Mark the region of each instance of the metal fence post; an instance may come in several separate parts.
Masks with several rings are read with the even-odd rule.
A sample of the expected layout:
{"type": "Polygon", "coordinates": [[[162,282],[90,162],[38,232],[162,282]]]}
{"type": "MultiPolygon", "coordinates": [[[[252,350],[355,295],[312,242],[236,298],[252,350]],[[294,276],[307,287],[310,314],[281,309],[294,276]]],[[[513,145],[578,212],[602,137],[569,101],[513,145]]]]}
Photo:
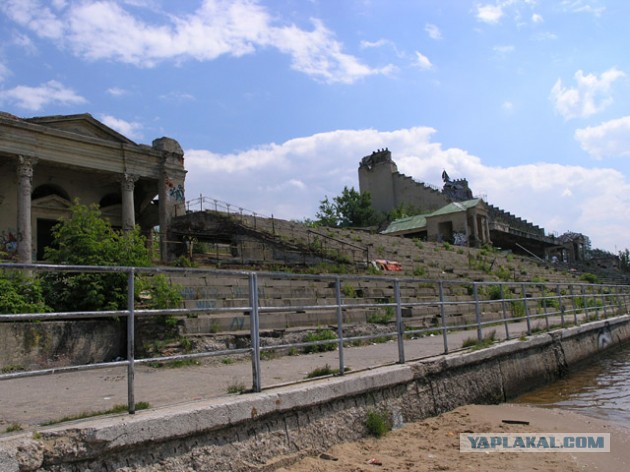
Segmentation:
{"type": "Polygon", "coordinates": [[[473,291],[475,306],[475,313],[477,328],[477,335],[478,341],[482,341],[483,337],[481,325],[481,309],[479,301],[478,291],[478,287],[477,282],[473,282],[473,291]]]}
{"type": "MultiPolygon", "coordinates": [[[[575,297],[574,289],[573,285],[570,285],[569,287],[571,298],[573,311],[574,319],[575,324],[577,324],[577,310],[578,312],[577,303],[575,297]]],[[[564,329],[564,320],[561,321],[563,321],[562,326],[564,329]]]]}
{"type": "MultiPolygon", "coordinates": [[[[586,292],[585,287],[583,284],[581,287],[581,291],[583,299],[584,313],[584,320],[588,322],[589,317],[588,312],[588,300],[586,296],[586,292]]],[[[576,324],[577,326],[577,321],[576,324]]]]}
{"type": "Polygon", "coordinates": [[[255,392],[261,392],[261,386],[260,354],[259,323],[259,313],[257,279],[256,273],[249,273],[249,290],[250,306],[251,310],[250,315],[250,334],[252,353],[252,390],[255,392]]]}
{"type": "MultiPolygon", "coordinates": [[[[543,312],[545,320],[545,325],[547,332],[549,329],[549,323],[547,305],[547,293],[545,285],[541,285],[542,292],[543,306],[543,312]]],[[[560,301],[560,305],[562,306],[562,301],[560,301]]]]}
{"type": "Polygon", "coordinates": [[[620,287],[616,287],[615,290],[618,306],[618,315],[621,315],[623,312],[623,307],[622,300],[621,291],[620,287]]]}
{"type": "Polygon", "coordinates": [[[341,281],[339,276],[336,276],[335,283],[336,310],[337,316],[337,331],[339,354],[339,374],[344,376],[345,368],[344,353],[343,330],[343,313],[342,309],[341,286],[341,281]]]}
{"type": "MultiPolygon", "coordinates": [[[[561,325],[563,329],[565,325],[565,309],[564,300],[562,297],[560,284],[557,284],[556,291],[558,299],[560,311],[561,321],[561,325]]],[[[574,314],[575,312],[575,306],[574,308],[574,314]]],[[[572,293],[572,288],[571,290],[571,295],[572,293]]]]}
{"type": "Polygon", "coordinates": [[[447,323],[444,306],[444,297],[443,282],[441,279],[438,283],[439,291],[439,296],[440,304],[439,306],[443,335],[444,353],[448,353],[448,346],[447,327],[447,323]]]}
{"type": "Polygon", "coordinates": [[[135,414],[135,394],[134,389],[135,367],[135,352],[134,348],[135,340],[134,312],[135,306],[135,289],[134,285],[135,273],[134,268],[130,268],[128,275],[127,288],[128,288],[127,293],[128,298],[127,303],[128,312],[127,317],[127,359],[128,403],[128,410],[129,414],[135,414]]]}
{"type": "Polygon", "coordinates": [[[396,322],[397,336],[398,346],[399,364],[405,364],[404,341],[404,329],[402,319],[401,301],[400,292],[400,282],[397,278],[394,282],[394,294],[396,306],[396,322]]]}
{"type": "Polygon", "coordinates": [[[500,292],[502,311],[502,316],[504,321],[504,325],[506,337],[507,340],[510,340],[509,328],[507,319],[506,308],[505,300],[504,295],[504,284],[500,282],[499,288],[500,286],[500,292]]]}
{"type": "Polygon", "coordinates": [[[525,285],[524,283],[521,283],[522,293],[522,300],[524,305],[524,309],[526,318],[527,328],[527,336],[531,336],[532,332],[531,327],[531,323],[528,305],[527,302],[527,298],[526,294],[525,285]]]}

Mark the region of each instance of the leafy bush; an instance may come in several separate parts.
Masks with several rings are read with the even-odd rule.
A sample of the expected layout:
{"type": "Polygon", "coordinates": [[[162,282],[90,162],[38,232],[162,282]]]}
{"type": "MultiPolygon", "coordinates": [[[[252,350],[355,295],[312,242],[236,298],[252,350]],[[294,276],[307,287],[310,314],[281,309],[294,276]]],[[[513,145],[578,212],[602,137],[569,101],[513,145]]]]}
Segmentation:
{"type": "Polygon", "coordinates": [[[0,271],[0,313],[6,314],[29,313],[38,313],[51,311],[44,301],[42,290],[39,280],[29,277],[16,271],[0,271]]]}
{"type": "Polygon", "coordinates": [[[580,280],[587,282],[587,283],[598,284],[600,283],[599,277],[597,275],[590,273],[584,273],[580,276],[580,280]]]}
{"type": "MultiPolygon", "coordinates": [[[[146,240],[140,233],[138,227],[128,231],[116,231],[102,217],[97,205],[85,206],[75,202],[72,208],[70,217],[60,221],[52,230],[53,240],[52,246],[46,249],[45,257],[49,262],[57,264],[147,267],[151,262],[150,255],[146,247],[146,240]]],[[[127,273],[74,273],[52,272],[42,276],[42,285],[44,296],[48,304],[56,311],[79,311],[119,310],[127,308],[127,273]]],[[[148,308],[164,308],[177,306],[181,300],[180,292],[169,285],[164,276],[144,277],[136,276],[136,291],[135,296],[144,295],[143,300],[148,308]]]]}

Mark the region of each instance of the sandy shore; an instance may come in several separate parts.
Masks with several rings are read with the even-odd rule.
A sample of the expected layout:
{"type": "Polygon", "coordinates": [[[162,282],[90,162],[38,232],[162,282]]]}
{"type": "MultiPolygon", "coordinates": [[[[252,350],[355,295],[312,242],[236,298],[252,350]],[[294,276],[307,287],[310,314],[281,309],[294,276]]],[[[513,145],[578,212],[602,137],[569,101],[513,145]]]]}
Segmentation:
{"type": "Polygon", "coordinates": [[[278,470],[286,472],[325,472],[390,471],[533,471],[630,471],[630,431],[612,424],[566,411],[537,408],[524,405],[503,404],[499,405],[468,405],[436,417],[410,424],[390,432],[380,439],[370,438],[356,442],[337,445],[318,457],[309,457],[296,464],[278,470]],[[459,449],[459,433],[472,433],[531,433],[536,432],[611,433],[611,453],[605,453],[462,453],[459,449]],[[504,423],[503,420],[529,421],[529,425],[504,423]]]}

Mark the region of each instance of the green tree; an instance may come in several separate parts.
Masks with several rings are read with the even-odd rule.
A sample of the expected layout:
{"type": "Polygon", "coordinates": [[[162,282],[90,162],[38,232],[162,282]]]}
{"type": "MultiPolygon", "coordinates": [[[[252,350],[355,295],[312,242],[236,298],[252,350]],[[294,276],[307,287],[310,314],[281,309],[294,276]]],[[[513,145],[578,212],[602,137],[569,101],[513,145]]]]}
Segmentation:
{"type": "Polygon", "coordinates": [[[335,204],[331,203],[326,195],[324,199],[320,203],[319,210],[316,214],[316,220],[315,222],[316,226],[325,226],[334,227],[338,226],[338,222],[339,218],[337,209],[335,204]]]}
{"type": "Polygon", "coordinates": [[[320,203],[320,207],[319,211],[316,215],[318,225],[322,226],[345,227],[353,227],[370,226],[379,223],[379,218],[377,213],[372,207],[370,194],[366,192],[361,193],[352,188],[346,186],[340,195],[333,198],[332,202],[326,197],[320,203]]]}
{"type": "MultiPolygon", "coordinates": [[[[137,227],[128,231],[116,231],[102,218],[98,205],[87,206],[76,203],[71,209],[71,217],[61,220],[53,229],[53,244],[45,251],[45,257],[50,263],[75,265],[122,266],[147,267],[151,261],[144,238],[137,227]]],[[[55,311],[77,311],[119,310],[127,308],[127,273],[72,273],[50,272],[43,277],[44,294],[48,303],[55,311]]],[[[152,305],[175,306],[181,298],[175,289],[167,292],[163,289],[166,282],[159,277],[148,278],[136,277],[136,297],[142,291],[144,299],[153,300],[152,305]],[[163,293],[157,293],[160,287],[163,293]]]]}

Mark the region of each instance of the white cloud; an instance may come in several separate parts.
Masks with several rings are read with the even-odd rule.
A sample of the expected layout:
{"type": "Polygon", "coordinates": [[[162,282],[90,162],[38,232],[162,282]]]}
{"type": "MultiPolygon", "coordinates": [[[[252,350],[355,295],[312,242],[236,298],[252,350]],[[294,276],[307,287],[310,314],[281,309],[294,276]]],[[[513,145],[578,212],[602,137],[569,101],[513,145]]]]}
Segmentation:
{"type": "Polygon", "coordinates": [[[427,70],[433,69],[433,65],[427,57],[420,53],[421,52],[415,51],[416,56],[416,60],[415,64],[421,68],[427,70]]]}
{"type": "Polygon", "coordinates": [[[384,39],[380,39],[376,41],[372,41],[362,40],[360,43],[360,47],[363,49],[378,48],[386,46],[390,46],[393,47],[393,43],[389,40],[384,39]]]}
{"type": "Polygon", "coordinates": [[[36,32],[40,37],[50,39],[59,39],[63,36],[64,26],[63,21],[58,18],[54,12],[39,0],[4,0],[0,5],[0,9],[10,18],[14,21],[36,32]]]}
{"type": "Polygon", "coordinates": [[[598,18],[606,9],[605,7],[599,5],[599,0],[561,0],[561,6],[565,11],[573,13],[585,13],[592,14],[598,18]]]}
{"type": "Polygon", "coordinates": [[[508,114],[509,114],[513,113],[514,109],[514,105],[513,102],[509,101],[504,101],[501,105],[502,110],[503,110],[508,114]]]}
{"type": "Polygon", "coordinates": [[[541,23],[544,21],[543,16],[537,13],[533,13],[531,19],[533,23],[541,23]]]}
{"type": "Polygon", "coordinates": [[[601,159],[605,157],[630,157],[630,116],[626,116],[621,118],[609,121],[596,126],[575,130],[575,137],[584,151],[597,159],[601,159]]]}
{"type": "Polygon", "coordinates": [[[26,35],[18,33],[14,33],[12,40],[12,44],[16,45],[30,55],[35,55],[37,52],[37,48],[31,39],[31,38],[26,35]]]}
{"type": "Polygon", "coordinates": [[[611,94],[612,83],[616,80],[625,76],[625,73],[614,67],[602,73],[599,77],[592,74],[584,75],[583,70],[578,70],[575,74],[576,86],[572,88],[563,86],[561,79],[558,79],[552,88],[550,98],[557,112],[567,120],[575,118],[585,118],[597,113],[611,105],[613,101],[611,94]]]}
{"type": "Polygon", "coordinates": [[[0,91],[0,102],[6,102],[14,104],[19,107],[31,111],[38,111],[44,107],[52,104],[67,105],[74,105],[86,103],[86,99],[78,95],[71,89],[66,87],[57,81],[51,80],[37,87],[23,86],[17,86],[11,89],[0,91]]]}
{"type": "Polygon", "coordinates": [[[514,52],[515,48],[513,45],[503,45],[501,46],[495,46],[494,45],[493,50],[495,54],[495,57],[503,59],[505,58],[514,52]]]}
{"type": "Polygon", "coordinates": [[[361,158],[377,149],[388,147],[401,172],[428,184],[441,185],[440,176],[444,168],[454,178],[467,178],[476,195],[486,194],[489,202],[543,227],[548,231],[564,232],[570,230],[584,233],[592,239],[594,247],[612,250],[616,247],[627,247],[622,228],[630,218],[630,184],[619,171],[605,168],[590,168],[544,163],[506,167],[493,167],[484,164],[480,158],[458,148],[443,148],[441,144],[433,141],[434,129],[425,126],[385,132],[372,129],[358,130],[338,130],[290,140],[280,144],[270,144],[231,154],[222,154],[201,150],[186,150],[187,188],[189,195],[205,195],[264,214],[273,214],[281,218],[298,219],[315,216],[321,199],[338,195],[345,186],[358,188],[357,168],[361,158]]]}
{"type": "Polygon", "coordinates": [[[179,92],[175,91],[176,92],[171,92],[160,96],[159,98],[162,100],[173,103],[181,103],[193,101],[196,99],[193,95],[183,92],[179,92]]]}
{"type": "Polygon", "coordinates": [[[107,88],[107,93],[112,96],[115,97],[121,97],[127,95],[129,92],[127,90],[117,87],[112,87],[108,89],[107,88]]]}
{"type": "Polygon", "coordinates": [[[98,118],[102,123],[118,132],[124,136],[132,140],[137,140],[142,139],[142,131],[143,127],[141,123],[135,122],[130,122],[108,115],[102,115],[98,118]]]}
{"type": "Polygon", "coordinates": [[[495,5],[488,4],[484,5],[477,5],[477,11],[476,15],[477,19],[485,23],[493,24],[498,23],[504,14],[503,9],[501,5],[495,5]]]}
{"type": "Polygon", "coordinates": [[[441,31],[438,26],[437,26],[433,24],[426,24],[425,27],[425,31],[431,39],[436,40],[440,40],[442,39],[442,35],[441,31]]]}
{"type": "MultiPolygon", "coordinates": [[[[14,21],[31,30],[40,37],[55,40],[60,47],[67,47],[80,57],[90,60],[114,60],[142,67],[151,67],[166,60],[181,61],[186,60],[211,61],[225,54],[237,57],[253,53],[262,48],[274,48],[291,57],[293,69],[326,82],[351,83],[365,76],[391,73],[391,65],[375,68],[364,64],[357,58],[343,51],[343,46],[319,19],[313,19],[310,31],[292,25],[278,25],[278,20],[267,12],[266,8],[251,0],[205,0],[194,14],[162,16],[167,19],[161,23],[149,23],[133,15],[117,2],[86,0],[79,2],[60,2],[55,13],[39,0],[8,0],[0,7],[14,21]]],[[[133,6],[149,8],[153,3],[134,0],[133,6]]]]}
{"type": "MultiPolygon", "coordinates": [[[[2,83],[11,73],[10,69],[2,62],[0,60],[0,83],[2,83]]],[[[0,94],[2,93],[1,91],[0,94]]]]}

